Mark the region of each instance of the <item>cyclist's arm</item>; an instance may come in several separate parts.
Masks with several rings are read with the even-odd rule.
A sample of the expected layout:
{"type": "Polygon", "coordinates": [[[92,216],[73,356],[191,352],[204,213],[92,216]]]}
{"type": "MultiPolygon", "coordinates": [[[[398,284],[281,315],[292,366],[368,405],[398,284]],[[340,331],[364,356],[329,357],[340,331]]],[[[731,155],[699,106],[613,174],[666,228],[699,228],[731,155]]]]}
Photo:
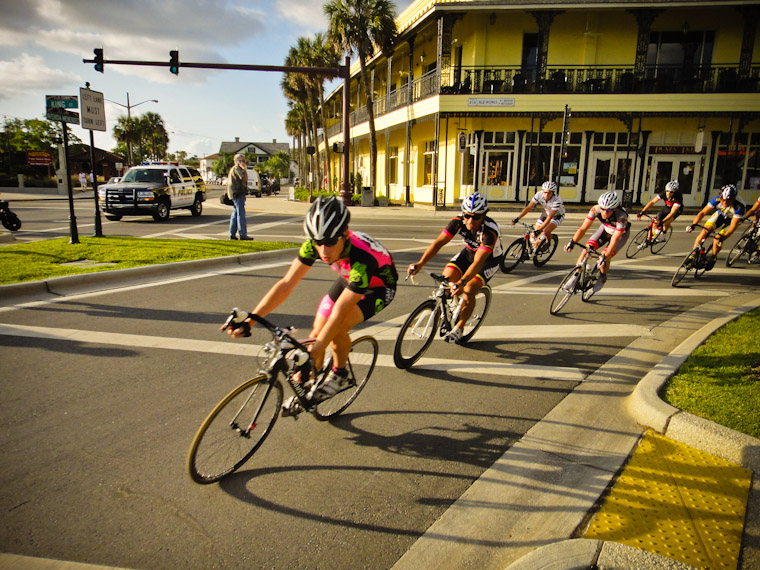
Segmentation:
{"type": "Polygon", "coordinates": [[[556,210],[550,210],[542,223],[538,225],[537,230],[543,230],[550,222],[555,216],[556,212],[556,210]]]}
{"type": "Polygon", "coordinates": [[[744,217],[746,219],[750,217],[753,213],[757,212],[757,214],[760,214],[760,199],[755,202],[755,203],[746,213],[744,217]]]}
{"type": "Polygon", "coordinates": [[[711,212],[714,208],[711,204],[708,204],[701,210],[700,211],[693,220],[691,225],[695,225],[699,223],[704,217],[705,216],[711,212]]]}
{"type": "Polygon", "coordinates": [[[732,235],[743,219],[743,216],[734,216],[732,219],[728,228],[722,235],[720,238],[718,236],[721,234],[716,234],[716,238],[724,241],[732,235]]]}
{"type": "Polygon", "coordinates": [[[428,247],[418,262],[414,264],[416,270],[412,271],[410,265],[410,273],[415,274],[432,259],[433,259],[443,246],[450,242],[453,236],[444,230],[439,235],[428,247]]]}
{"type": "Polygon", "coordinates": [[[535,202],[531,200],[527,206],[517,215],[515,219],[519,221],[520,217],[521,218],[531,211],[532,211],[535,206],[535,202]]]}
{"type": "MultiPolygon", "coordinates": [[[[573,241],[578,242],[582,239],[586,232],[592,224],[595,218],[589,218],[587,217],[575,233],[573,237],[573,241]]],[[[564,251],[570,251],[566,246],[564,251]]]]}
{"type": "Polygon", "coordinates": [[[664,218],[663,219],[661,223],[665,224],[664,223],[674,218],[681,206],[681,204],[675,203],[671,208],[671,210],[669,214],[664,218]]]}
{"type": "Polygon", "coordinates": [[[312,266],[303,263],[297,257],[292,263],[285,276],[275,283],[259,302],[253,311],[257,316],[265,317],[274,310],[289,297],[295,287],[312,266]]]}
{"type": "Polygon", "coordinates": [[[658,201],[660,200],[660,196],[656,196],[646,204],[642,209],[640,213],[640,214],[644,214],[648,209],[658,201]]]}
{"type": "Polygon", "coordinates": [[[480,246],[475,253],[473,262],[463,275],[457,285],[459,287],[463,287],[481,271],[492,252],[490,248],[484,246],[480,246]]]}
{"type": "Polygon", "coordinates": [[[612,235],[609,242],[604,251],[604,255],[609,258],[611,253],[615,251],[617,244],[625,233],[625,231],[615,230],[612,235]]]}

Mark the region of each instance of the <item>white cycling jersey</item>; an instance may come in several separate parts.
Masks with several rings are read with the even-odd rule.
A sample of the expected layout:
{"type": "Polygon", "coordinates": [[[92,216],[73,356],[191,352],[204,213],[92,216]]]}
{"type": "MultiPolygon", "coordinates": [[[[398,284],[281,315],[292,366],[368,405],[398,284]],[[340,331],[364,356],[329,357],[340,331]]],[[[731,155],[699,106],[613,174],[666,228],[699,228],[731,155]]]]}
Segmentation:
{"type": "Polygon", "coordinates": [[[547,215],[554,211],[554,217],[558,218],[565,215],[565,208],[563,200],[558,194],[554,193],[548,201],[544,198],[544,194],[543,190],[539,190],[532,199],[532,202],[542,206],[547,214],[547,215]]]}

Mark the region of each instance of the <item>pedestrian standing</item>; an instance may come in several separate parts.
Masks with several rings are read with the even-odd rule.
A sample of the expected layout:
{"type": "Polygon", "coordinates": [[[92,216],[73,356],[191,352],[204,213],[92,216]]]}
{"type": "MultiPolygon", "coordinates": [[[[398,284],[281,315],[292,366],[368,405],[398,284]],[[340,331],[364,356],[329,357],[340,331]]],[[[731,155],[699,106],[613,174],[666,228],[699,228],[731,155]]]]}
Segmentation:
{"type": "Polygon", "coordinates": [[[245,206],[247,191],[247,182],[248,178],[247,173],[245,156],[239,153],[235,155],[233,161],[234,163],[228,174],[227,189],[227,194],[233,203],[233,210],[231,214],[229,231],[231,240],[238,239],[237,234],[239,234],[239,239],[249,241],[253,239],[247,235],[247,227],[245,206]]]}
{"type": "Polygon", "coordinates": [[[86,191],[88,189],[88,185],[86,173],[82,172],[80,172],[78,176],[79,178],[80,187],[82,191],[86,191]]]}

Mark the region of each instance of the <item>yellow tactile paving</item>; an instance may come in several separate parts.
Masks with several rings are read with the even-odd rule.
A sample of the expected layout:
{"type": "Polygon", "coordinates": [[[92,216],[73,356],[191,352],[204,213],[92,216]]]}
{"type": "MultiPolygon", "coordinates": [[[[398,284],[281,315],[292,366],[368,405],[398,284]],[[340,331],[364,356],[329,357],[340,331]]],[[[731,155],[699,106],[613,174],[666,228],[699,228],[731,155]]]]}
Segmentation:
{"type": "Polygon", "coordinates": [[[650,431],[645,434],[584,537],[622,543],[652,552],[704,569],[737,569],[746,506],[751,479],[751,471],[650,431]]]}

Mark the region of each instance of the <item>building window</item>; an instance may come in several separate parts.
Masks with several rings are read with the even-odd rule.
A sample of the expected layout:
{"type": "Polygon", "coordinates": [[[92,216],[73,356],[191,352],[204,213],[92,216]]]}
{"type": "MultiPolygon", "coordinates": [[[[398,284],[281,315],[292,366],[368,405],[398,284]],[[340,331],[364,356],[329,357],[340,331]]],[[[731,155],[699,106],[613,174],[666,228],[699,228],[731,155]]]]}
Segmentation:
{"type": "Polygon", "coordinates": [[[425,151],[423,165],[423,180],[422,185],[433,185],[433,169],[435,150],[435,141],[427,141],[425,144],[425,151]]]}
{"type": "Polygon", "coordinates": [[[388,179],[388,184],[397,184],[398,160],[398,147],[390,147],[389,152],[388,179]]]}
{"type": "Polygon", "coordinates": [[[724,133],[719,137],[714,187],[719,188],[727,184],[734,184],[738,189],[753,190],[760,190],[760,133],[724,133]]]}
{"type": "Polygon", "coordinates": [[[562,149],[562,132],[545,132],[540,135],[540,145],[538,133],[526,133],[524,152],[523,185],[538,186],[548,180],[556,180],[559,186],[573,187],[578,186],[583,134],[579,132],[571,132],[565,141],[564,153],[560,161],[560,153],[562,149]]]}

